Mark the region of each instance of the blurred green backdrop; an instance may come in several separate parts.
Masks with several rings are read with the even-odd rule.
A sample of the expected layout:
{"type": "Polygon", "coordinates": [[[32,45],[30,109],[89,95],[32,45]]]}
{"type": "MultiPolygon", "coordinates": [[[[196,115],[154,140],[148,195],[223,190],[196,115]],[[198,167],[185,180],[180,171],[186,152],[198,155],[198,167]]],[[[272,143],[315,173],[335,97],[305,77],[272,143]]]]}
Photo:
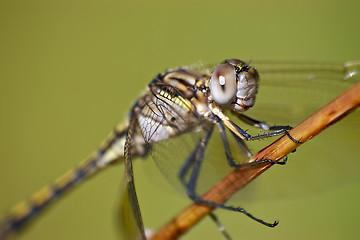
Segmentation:
{"type": "MultiPolygon", "coordinates": [[[[0,154],[0,209],[1,213],[18,201],[28,196],[76,164],[94,150],[115,124],[125,118],[129,108],[154,75],[169,67],[191,64],[199,60],[210,63],[222,61],[227,58],[333,60],[345,61],[360,58],[359,1],[301,1],[297,3],[288,1],[172,1],[117,1],[111,0],[17,1],[1,0],[0,5],[0,154]]],[[[352,183],[338,188],[310,196],[266,202],[252,203],[249,208],[256,209],[256,215],[280,219],[280,225],[274,229],[268,229],[240,215],[217,210],[225,226],[235,239],[356,239],[360,235],[357,221],[360,183],[352,183]]],[[[123,174],[123,166],[114,166],[77,188],[39,218],[19,239],[118,239],[114,218],[118,187],[123,174]]],[[[136,178],[145,224],[158,227],[190,202],[179,196],[158,178],[150,182],[152,161],[139,161],[135,164],[136,178]]],[[[213,223],[207,218],[186,235],[183,239],[222,239],[213,223]]]]}

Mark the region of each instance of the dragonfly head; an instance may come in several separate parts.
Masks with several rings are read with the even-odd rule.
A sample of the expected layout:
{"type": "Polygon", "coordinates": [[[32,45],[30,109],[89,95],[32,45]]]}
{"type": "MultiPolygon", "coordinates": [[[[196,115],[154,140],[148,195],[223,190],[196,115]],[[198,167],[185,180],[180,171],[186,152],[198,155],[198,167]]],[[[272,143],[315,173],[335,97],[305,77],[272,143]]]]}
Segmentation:
{"type": "Polygon", "coordinates": [[[236,59],[226,60],[223,64],[220,64],[213,69],[210,81],[210,88],[212,99],[219,105],[224,108],[227,108],[233,111],[242,112],[253,106],[255,102],[255,96],[257,92],[257,88],[259,79],[259,75],[256,69],[248,65],[244,62],[240,60],[236,59]]]}

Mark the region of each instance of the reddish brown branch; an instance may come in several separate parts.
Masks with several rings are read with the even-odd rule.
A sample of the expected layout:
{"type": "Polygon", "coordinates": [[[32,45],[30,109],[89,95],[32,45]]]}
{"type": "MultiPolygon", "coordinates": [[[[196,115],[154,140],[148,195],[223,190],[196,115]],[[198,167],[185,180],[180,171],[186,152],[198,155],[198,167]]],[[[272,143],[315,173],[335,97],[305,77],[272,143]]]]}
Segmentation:
{"type": "MultiPolygon", "coordinates": [[[[303,143],[312,138],[326,128],[339,120],[360,105],[360,83],[358,83],[335,99],[327,105],[315,113],[291,130],[290,133],[293,138],[301,140],[301,144],[294,143],[287,135],[280,138],[254,156],[248,161],[254,161],[258,159],[272,159],[277,161],[290,153],[303,143]]],[[[223,203],[231,197],[235,193],[270,167],[270,164],[263,164],[245,168],[236,169],[226,177],[219,182],[201,197],[205,200],[219,203],[223,203]]],[[[175,239],[179,237],[192,227],[215,208],[208,206],[194,203],[185,209],[150,238],[151,240],[170,239],[175,239]]]]}

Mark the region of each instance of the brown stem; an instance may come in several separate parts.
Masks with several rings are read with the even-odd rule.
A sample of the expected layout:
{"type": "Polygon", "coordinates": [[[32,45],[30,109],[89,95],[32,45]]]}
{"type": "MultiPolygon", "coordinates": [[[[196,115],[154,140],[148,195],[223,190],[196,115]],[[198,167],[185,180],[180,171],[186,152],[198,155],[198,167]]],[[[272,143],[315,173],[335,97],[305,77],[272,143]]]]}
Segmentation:
{"type": "MultiPolygon", "coordinates": [[[[296,143],[287,136],[283,136],[262,150],[248,161],[252,162],[261,159],[271,159],[277,161],[293,151],[299,146],[315,136],[323,130],[336,122],[345,116],[360,105],[360,82],[340,95],[327,105],[309,117],[289,132],[294,139],[301,140],[301,143],[296,143]]],[[[223,203],[231,197],[235,193],[266,170],[271,167],[271,164],[265,164],[249,167],[236,169],[214,186],[206,193],[202,197],[203,200],[219,203],[223,203]]],[[[186,232],[214,209],[210,206],[193,203],[176,216],[151,237],[150,240],[171,239],[176,239],[186,232]]]]}

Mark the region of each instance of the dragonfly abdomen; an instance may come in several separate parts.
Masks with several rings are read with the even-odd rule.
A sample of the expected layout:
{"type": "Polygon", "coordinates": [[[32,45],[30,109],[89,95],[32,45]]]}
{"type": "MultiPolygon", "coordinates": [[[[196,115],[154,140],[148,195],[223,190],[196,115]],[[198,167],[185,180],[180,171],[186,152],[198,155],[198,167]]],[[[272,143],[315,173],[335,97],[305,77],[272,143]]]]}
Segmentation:
{"type": "Polygon", "coordinates": [[[82,162],[75,168],[68,171],[56,180],[50,185],[43,188],[31,196],[29,199],[19,203],[12,208],[4,219],[0,223],[0,240],[6,239],[10,235],[18,231],[50,204],[63,195],[79,183],[83,181],[108,165],[117,162],[122,162],[124,157],[123,149],[124,147],[123,143],[127,130],[127,125],[119,125],[106,139],[101,146],[98,151],[82,162]]]}

